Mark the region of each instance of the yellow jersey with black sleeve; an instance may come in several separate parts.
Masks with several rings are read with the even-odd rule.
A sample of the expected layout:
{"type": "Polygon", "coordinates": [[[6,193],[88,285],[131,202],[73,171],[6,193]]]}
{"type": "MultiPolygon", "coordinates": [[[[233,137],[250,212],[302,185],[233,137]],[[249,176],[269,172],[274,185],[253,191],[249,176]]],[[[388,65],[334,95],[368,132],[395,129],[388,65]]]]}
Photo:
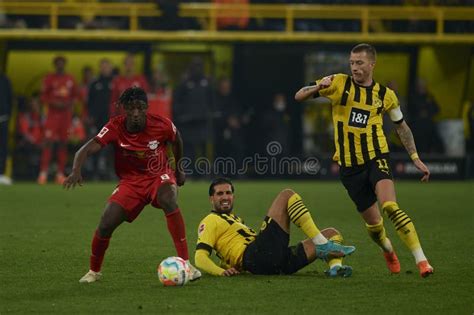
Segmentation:
{"type": "MultiPolygon", "coordinates": [[[[334,129],[335,154],[332,158],[344,167],[348,167],[367,164],[367,162],[384,153],[389,153],[389,148],[382,128],[383,122],[383,113],[391,111],[400,113],[397,119],[401,122],[404,118],[399,110],[399,102],[393,90],[373,81],[372,85],[368,86],[363,86],[359,85],[349,76],[345,74],[335,74],[332,81],[331,85],[315,94],[315,97],[323,96],[331,100],[334,129]]],[[[319,83],[320,79],[311,84],[314,85],[319,83]]]]}
{"type": "Polygon", "coordinates": [[[221,266],[227,269],[231,267],[241,270],[243,255],[247,245],[255,240],[256,234],[253,230],[244,224],[241,218],[232,213],[220,213],[214,211],[205,217],[200,223],[198,229],[198,238],[196,248],[196,263],[197,267],[202,269],[207,272],[212,274],[219,275],[225,270],[217,266],[209,259],[205,259],[211,255],[214,249],[216,254],[221,260],[221,266]],[[201,256],[206,253],[206,257],[201,256]]]}

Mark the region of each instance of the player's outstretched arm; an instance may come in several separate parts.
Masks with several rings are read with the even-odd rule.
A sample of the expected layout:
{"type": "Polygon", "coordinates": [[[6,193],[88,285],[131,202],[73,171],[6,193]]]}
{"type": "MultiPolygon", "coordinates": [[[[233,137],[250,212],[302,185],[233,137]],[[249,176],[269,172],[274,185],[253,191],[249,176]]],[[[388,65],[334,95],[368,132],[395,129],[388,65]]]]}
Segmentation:
{"type": "Polygon", "coordinates": [[[82,146],[76,153],[74,159],[72,170],[72,172],[66,179],[63,184],[63,187],[67,189],[74,188],[77,184],[82,187],[82,181],[83,181],[81,173],[81,169],[83,164],[88,156],[97,152],[103,147],[94,139],[90,139],[87,143],[82,146]]]}
{"type": "Polygon", "coordinates": [[[397,133],[403,145],[413,161],[416,167],[424,174],[421,180],[423,182],[427,182],[430,176],[430,172],[428,168],[421,160],[418,155],[413,135],[408,125],[404,120],[400,123],[395,125],[397,133]]]}
{"type": "Polygon", "coordinates": [[[319,92],[322,89],[324,89],[330,86],[334,77],[334,75],[329,76],[325,77],[316,85],[312,86],[306,86],[301,88],[295,95],[295,100],[299,102],[305,101],[311,97],[313,97],[315,93],[319,92]]]}
{"type": "Polygon", "coordinates": [[[176,176],[177,185],[180,186],[184,185],[185,181],[185,174],[180,163],[181,160],[183,156],[183,141],[180,133],[179,130],[176,130],[176,136],[175,140],[172,144],[172,148],[176,166],[175,176],[176,176]]]}
{"type": "Polygon", "coordinates": [[[196,267],[212,275],[219,276],[230,276],[235,275],[240,273],[236,269],[232,267],[228,269],[223,269],[218,266],[210,259],[208,251],[201,249],[197,249],[195,253],[195,261],[196,267]]]}

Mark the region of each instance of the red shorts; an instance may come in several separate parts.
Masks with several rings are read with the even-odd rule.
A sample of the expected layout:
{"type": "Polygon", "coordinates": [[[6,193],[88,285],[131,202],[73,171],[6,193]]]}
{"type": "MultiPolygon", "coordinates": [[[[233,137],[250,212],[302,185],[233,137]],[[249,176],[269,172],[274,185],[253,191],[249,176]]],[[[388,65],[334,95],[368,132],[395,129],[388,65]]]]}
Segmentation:
{"type": "Polygon", "coordinates": [[[46,120],[44,126],[44,139],[48,141],[54,141],[67,142],[69,130],[71,126],[72,116],[72,112],[69,110],[60,111],[56,111],[50,110],[47,115],[46,120]]]}
{"type": "Polygon", "coordinates": [[[175,174],[171,172],[165,172],[167,173],[162,173],[156,177],[142,179],[133,181],[131,180],[121,180],[107,201],[117,203],[126,211],[127,217],[127,221],[131,222],[138,216],[145,206],[151,203],[152,207],[161,208],[157,199],[157,192],[160,187],[165,184],[176,184],[175,174]]]}

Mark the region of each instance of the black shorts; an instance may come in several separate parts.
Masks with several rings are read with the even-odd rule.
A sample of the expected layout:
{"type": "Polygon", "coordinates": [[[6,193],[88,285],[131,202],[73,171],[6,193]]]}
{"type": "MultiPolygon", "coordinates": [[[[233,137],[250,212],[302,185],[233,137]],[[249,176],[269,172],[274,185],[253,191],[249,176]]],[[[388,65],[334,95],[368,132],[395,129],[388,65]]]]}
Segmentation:
{"type": "Polygon", "coordinates": [[[340,172],[340,178],[350,197],[356,205],[359,212],[362,212],[378,201],[375,193],[375,186],[378,181],[385,179],[393,180],[392,173],[390,166],[389,154],[382,154],[382,155],[371,160],[363,165],[352,167],[341,167],[340,172]]]}
{"type": "Polygon", "coordinates": [[[253,242],[248,245],[244,253],[243,260],[243,269],[254,274],[268,275],[275,274],[291,274],[297,271],[307,265],[308,261],[302,244],[300,243],[296,246],[288,247],[289,243],[289,234],[284,231],[271,217],[265,217],[259,234],[253,242]]]}

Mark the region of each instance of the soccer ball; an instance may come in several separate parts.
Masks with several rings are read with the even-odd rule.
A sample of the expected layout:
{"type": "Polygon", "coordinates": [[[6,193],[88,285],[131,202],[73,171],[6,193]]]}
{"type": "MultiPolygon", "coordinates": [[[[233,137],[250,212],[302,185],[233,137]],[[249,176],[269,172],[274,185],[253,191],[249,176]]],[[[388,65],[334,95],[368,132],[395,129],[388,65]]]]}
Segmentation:
{"type": "Polygon", "coordinates": [[[179,257],[168,257],[160,263],[157,270],[159,279],[161,283],[165,286],[183,286],[189,281],[190,275],[190,269],[186,261],[179,257]]]}

